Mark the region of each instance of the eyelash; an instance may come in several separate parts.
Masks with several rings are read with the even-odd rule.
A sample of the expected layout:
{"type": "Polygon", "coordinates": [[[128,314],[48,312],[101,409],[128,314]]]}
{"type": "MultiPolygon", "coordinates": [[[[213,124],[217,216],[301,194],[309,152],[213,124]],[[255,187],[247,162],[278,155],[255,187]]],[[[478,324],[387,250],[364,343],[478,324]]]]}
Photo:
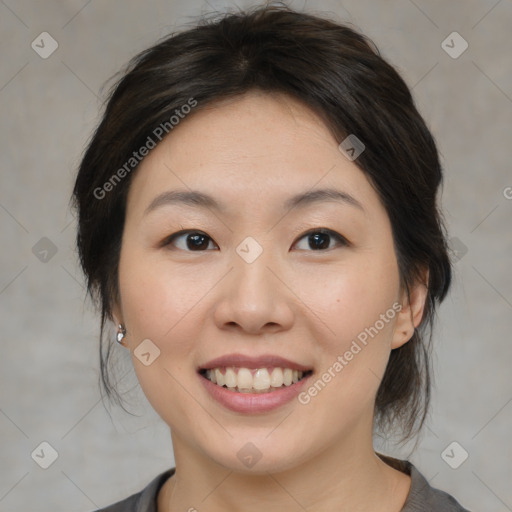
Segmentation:
{"type": "MultiPolygon", "coordinates": [[[[328,235],[336,239],[341,246],[349,246],[350,244],[347,239],[335,231],[325,228],[315,228],[304,233],[298,238],[294,244],[301,239],[310,235],[318,233],[328,235]]],[[[165,247],[173,244],[175,240],[181,236],[189,234],[198,234],[210,239],[212,242],[213,239],[203,232],[198,230],[182,230],[171,235],[162,242],[161,246],[165,247]]],[[[308,250],[312,252],[325,252],[333,249],[332,247],[327,249],[308,250]]],[[[180,249],[189,252],[206,252],[203,250],[192,251],[187,249],[180,249]]]]}

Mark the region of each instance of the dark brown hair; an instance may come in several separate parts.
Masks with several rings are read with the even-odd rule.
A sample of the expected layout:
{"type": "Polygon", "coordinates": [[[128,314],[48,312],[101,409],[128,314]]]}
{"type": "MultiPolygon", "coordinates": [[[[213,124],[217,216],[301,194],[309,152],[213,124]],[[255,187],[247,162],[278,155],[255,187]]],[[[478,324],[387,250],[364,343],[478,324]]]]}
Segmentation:
{"type": "Polygon", "coordinates": [[[421,277],[422,270],[429,268],[428,295],[421,324],[407,343],[391,352],[388,364],[377,394],[375,408],[375,424],[384,433],[393,426],[400,427],[403,441],[419,432],[428,412],[431,385],[430,358],[432,334],[436,304],[444,299],[450,286],[452,273],[442,217],[436,203],[436,195],[442,180],[442,171],[434,139],[416,108],[409,89],[395,69],[382,58],[373,43],[350,26],[293,10],[281,4],[205,17],[193,27],[168,37],[133,58],[108,96],[103,117],[87,147],[80,165],[73,192],[73,205],[78,213],[77,247],[89,294],[101,307],[100,354],[102,382],[108,396],[120,404],[119,396],[109,377],[108,366],[113,340],[103,341],[106,319],[112,320],[111,307],[119,299],[118,270],[127,194],[136,166],[105,193],[98,193],[119,169],[123,168],[137,149],[143,146],[159,126],[169,126],[170,117],[193,97],[196,111],[223,98],[235,97],[253,89],[287,94],[319,114],[339,143],[352,133],[365,144],[365,150],[355,161],[378,193],[390,219],[402,286],[406,290],[421,277]]]}

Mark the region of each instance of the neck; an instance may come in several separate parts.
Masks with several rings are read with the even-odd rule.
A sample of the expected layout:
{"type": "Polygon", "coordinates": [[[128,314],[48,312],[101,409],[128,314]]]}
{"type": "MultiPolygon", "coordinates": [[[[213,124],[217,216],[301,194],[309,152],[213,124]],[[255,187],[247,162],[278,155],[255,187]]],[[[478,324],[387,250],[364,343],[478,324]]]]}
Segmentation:
{"type": "Polygon", "coordinates": [[[221,466],[188,445],[183,438],[172,432],[172,437],[177,471],[165,484],[158,497],[158,512],[170,512],[176,510],[201,510],[207,508],[209,512],[232,510],[280,512],[285,508],[293,510],[314,510],[318,512],[369,510],[384,512],[397,512],[401,510],[410,489],[410,477],[390,467],[375,454],[372,443],[365,443],[366,449],[361,449],[361,444],[348,439],[333,446],[302,463],[284,471],[259,474],[238,473],[221,466]]]}

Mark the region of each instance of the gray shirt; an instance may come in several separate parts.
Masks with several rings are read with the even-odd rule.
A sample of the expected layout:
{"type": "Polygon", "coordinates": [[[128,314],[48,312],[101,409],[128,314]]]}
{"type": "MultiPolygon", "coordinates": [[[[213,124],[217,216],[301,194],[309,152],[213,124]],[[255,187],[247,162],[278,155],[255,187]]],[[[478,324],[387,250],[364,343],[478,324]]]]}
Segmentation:
{"type": "MultiPolygon", "coordinates": [[[[380,458],[396,469],[408,474],[411,478],[411,487],[407,498],[401,512],[470,512],[463,508],[455,498],[443,491],[433,488],[412,463],[378,454],[380,458]]],[[[168,478],[174,474],[176,468],[172,468],[156,476],[143,490],[123,500],[93,512],[157,512],[157,497],[160,489],[168,478]]]]}

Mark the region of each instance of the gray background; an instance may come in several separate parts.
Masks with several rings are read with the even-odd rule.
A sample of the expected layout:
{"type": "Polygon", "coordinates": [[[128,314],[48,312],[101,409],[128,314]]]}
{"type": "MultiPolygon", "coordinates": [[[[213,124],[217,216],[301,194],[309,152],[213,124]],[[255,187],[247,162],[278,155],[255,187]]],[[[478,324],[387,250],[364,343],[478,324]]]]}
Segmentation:
{"type": "MultiPolygon", "coordinates": [[[[135,416],[101,401],[98,385],[98,318],[86,296],[73,245],[76,225],[68,205],[76,167],[85,144],[98,120],[102,84],[136,53],[205,12],[236,4],[232,2],[170,1],[0,0],[0,107],[1,111],[0,266],[0,512],[86,511],[112,503],[140,490],[149,480],[174,463],[168,428],[151,408],[138,387],[126,349],[116,349],[120,377],[135,416]],[[49,469],[42,469],[30,455],[45,440],[59,453],[49,469]],[[60,45],[50,57],[44,60],[30,46],[46,30],[60,45]],[[44,255],[36,244],[46,236],[58,251],[44,255]]],[[[512,315],[511,226],[512,206],[511,143],[512,99],[512,0],[461,0],[323,1],[290,3],[294,7],[352,22],[370,37],[410,84],[420,109],[437,139],[446,174],[442,202],[454,250],[458,256],[452,291],[440,309],[435,338],[436,387],[431,418],[416,452],[410,457],[432,484],[453,494],[466,507],[474,511],[500,512],[512,509],[512,386],[510,376],[512,315]],[[440,455],[453,440],[469,453],[467,461],[453,470],[440,455]],[[463,54],[453,59],[440,45],[455,30],[470,44],[463,54]]],[[[389,449],[394,456],[409,455],[406,450],[389,449]]],[[[456,447],[452,459],[460,458],[461,448],[456,447]]],[[[462,47],[447,40],[456,50],[462,47]]]]}

